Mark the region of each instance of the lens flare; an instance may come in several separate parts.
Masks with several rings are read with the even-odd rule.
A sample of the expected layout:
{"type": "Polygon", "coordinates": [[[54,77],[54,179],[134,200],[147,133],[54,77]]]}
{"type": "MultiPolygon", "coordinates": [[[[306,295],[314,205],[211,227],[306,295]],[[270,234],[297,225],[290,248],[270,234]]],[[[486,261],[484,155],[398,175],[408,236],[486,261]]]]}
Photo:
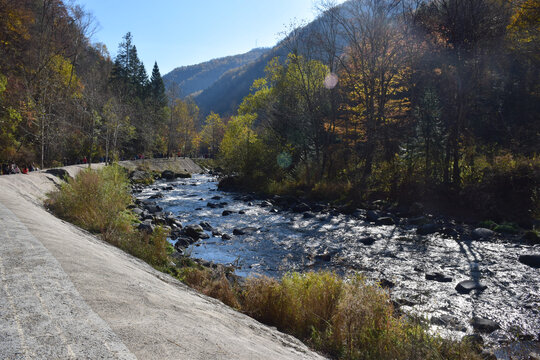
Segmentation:
{"type": "Polygon", "coordinates": [[[333,89],[337,84],[339,80],[338,81],[338,76],[334,73],[330,72],[325,78],[324,83],[325,88],[329,89],[333,89]]]}

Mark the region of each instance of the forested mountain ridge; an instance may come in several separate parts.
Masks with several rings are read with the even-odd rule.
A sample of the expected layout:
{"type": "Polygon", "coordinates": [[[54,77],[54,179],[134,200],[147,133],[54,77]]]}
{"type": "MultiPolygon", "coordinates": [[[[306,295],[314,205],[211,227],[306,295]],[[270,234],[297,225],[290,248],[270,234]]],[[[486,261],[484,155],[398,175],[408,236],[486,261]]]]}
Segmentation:
{"type": "Polygon", "coordinates": [[[215,59],[194,65],[178,67],[162,77],[167,87],[176,84],[179,88],[183,97],[199,93],[213,84],[224,74],[229,71],[241,68],[246,65],[256,60],[270,50],[267,48],[255,48],[246,53],[238,55],[224,57],[215,59]]]}

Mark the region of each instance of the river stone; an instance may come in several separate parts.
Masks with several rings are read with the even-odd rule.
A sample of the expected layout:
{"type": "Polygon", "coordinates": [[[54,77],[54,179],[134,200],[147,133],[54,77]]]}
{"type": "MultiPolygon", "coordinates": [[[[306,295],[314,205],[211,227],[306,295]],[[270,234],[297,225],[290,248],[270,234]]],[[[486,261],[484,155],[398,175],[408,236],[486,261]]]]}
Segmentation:
{"type": "Polygon", "coordinates": [[[227,234],[224,234],[221,236],[222,240],[231,240],[232,238],[231,236],[227,234]]]}
{"type": "Polygon", "coordinates": [[[439,231],[440,229],[439,225],[432,223],[427,223],[429,224],[424,224],[419,226],[416,231],[417,234],[420,235],[426,235],[435,233],[439,231]]]}
{"type": "Polygon", "coordinates": [[[162,211],[162,208],[160,206],[156,205],[145,205],[145,207],[148,211],[150,213],[157,213],[162,211]]]}
{"type": "Polygon", "coordinates": [[[297,213],[301,213],[311,211],[311,210],[310,206],[305,203],[300,203],[296,205],[292,208],[293,213],[294,212],[297,213]]]}
{"type": "Polygon", "coordinates": [[[327,262],[331,261],[332,255],[329,253],[324,253],[322,254],[318,254],[314,256],[315,260],[323,261],[327,262]]]}
{"type": "Polygon", "coordinates": [[[143,214],[144,211],[142,209],[138,208],[133,208],[132,211],[135,215],[139,216],[143,214]]]}
{"type": "Polygon", "coordinates": [[[271,207],[272,205],[272,203],[268,201],[262,201],[260,204],[261,207],[271,207]]]}
{"type": "Polygon", "coordinates": [[[198,239],[203,237],[201,237],[204,233],[204,232],[203,228],[199,225],[188,225],[184,230],[185,234],[194,239],[198,239]]]}
{"type": "Polygon", "coordinates": [[[214,229],[210,224],[210,223],[203,221],[204,222],[200,222],[199,224],[203,230],[209,231],[213,231],[214,229]]]}
{"type": "Polygon", "coordinates": [[[494,321],[477,317],[473,317],[470,323],[474,329],[475,330],[482,333],[490,333],[500,328],[499,324],[498,324],[494,321]]]}
{"type": "Polygon", "coordinates": [[[210,199],[215,200],[221,200],[222,197],[217,195],[215,196],[214,196],[210,199]]]}
{"type": "Polygon", "coordinates": [[[463,294],[467,294],[471,292],[473,290],[482,291],[488,288],[487,287],[487,286],[481,283],[471,280],[465,280],[458,283],[455,288],[459,293],[463,294]]]}
{"type": "Polygon", "coordinates": [[[495,234],[495,232],[489,229],[485,228],[477,228],[473,230],[472,234],[471,234],[473,239],[478,240],[486,240],[494,236],[495,234]]]}
{"type": "Polygon", "coordinates": [[[165,196],[161,193],[156,193],[158,194],[155,194],[149,197],[148,199],[157,199],[162,198],[165,196]]]}
{"type": "Polygon", "coordinates": [[[246,213],[244,210],[241,210],[237,213],[241,215],[242,215],[246,213]]]}
{"type": "Polygon", "coordinates": [[[439,272],[435,272],[433,273],[426,273],[425,275],[425,279],[427,280],[431,280],[439,282],[452,282],[452,277],[447,276],[439,272]]]}
{"type": "Polygon", "coordinates": [[[175,173],[173,171],[169,170],[164,170],[161,174],[161,178],[164,179],[169,180],[173,180],[175,177],[175,173]]]}
{"type": "Polygon", "coordinates": [[[141,223],[140,223],[138,227],[138,230],[144,232],[151,234],[154,230],[154,226],[149,221],[145,221],[141,223]]]}
{"type": "Polygon", "coordinates": [[[163,190],[165,191],[169,191],[174,190],[174,187],[172,186],[167,186],[163,187],[163,190]]]}
{"type": "Polygon", "coordinates": [[[540,268],[540,254],[533,254],[529,255],[520,255],[518,259],[518,261],[524,264],[534,268],[540,268]]]}
{"type": "Polygon", "coordinates": [[[228,216],[235,213],[233,212],[235,211],[229,210],[225,210],[222,212],[222,216],[228,216]]]}
{"type": "Polygon", "coordinates": [[[255,233],[258,229],[254,227],[247,227],[239,229],[237,228],[233,229],[233,234],[236,235],[247,235],[255,233]]]}
{"type": "Polygon", "coordinates": [[[395,221],[390,217],[379,217],[376,221],[377,224],[384,225],[395,225],[395,221]]]}
{"type": "Polygon", "coordinates": [[[368,210],[366,214],[366,219],[371,222],[376,222],[381,216],[382,215],[378,212],[373,210],[368,210]]]}
{"type": "Polygon", "coordinates": [[[185,248],[194,243],[195,242],[194,239],[191,238],[187,236],[179,236],[174,246],[176,249],[180,251],[180,249],[185,248]]]}
{"type": "Polygon", "coordinates": [[[376,240],[372,237],[365,237],[367,238],[362,238],[358,240],[360,242],[365,245],[370,246],[368,245],[373,245],[376,240]]]}

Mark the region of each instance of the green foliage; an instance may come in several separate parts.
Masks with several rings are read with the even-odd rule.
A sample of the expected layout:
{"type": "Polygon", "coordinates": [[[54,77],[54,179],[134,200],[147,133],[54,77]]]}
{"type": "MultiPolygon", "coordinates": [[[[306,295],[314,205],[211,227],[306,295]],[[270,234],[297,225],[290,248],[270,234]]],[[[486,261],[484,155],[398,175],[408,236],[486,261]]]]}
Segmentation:
{"type": "Polygon", "coordinates": [[[167,233],[163,228],[159,227],[151,234],[137,231],[132,224],[136,222],[136,218],[132,212],[125,209],[132,202],[125,170],[117,165],[111,165],[96,171],[91,169],[83,170],[73,179],[69,179],[59,190],[49,194],[47,204],[58,216],[85,229],[99,234],[106,241],[141,259],[158,268],[165,268],[168,264],[168,258],[171,248],[166,239],[167,233]]]}

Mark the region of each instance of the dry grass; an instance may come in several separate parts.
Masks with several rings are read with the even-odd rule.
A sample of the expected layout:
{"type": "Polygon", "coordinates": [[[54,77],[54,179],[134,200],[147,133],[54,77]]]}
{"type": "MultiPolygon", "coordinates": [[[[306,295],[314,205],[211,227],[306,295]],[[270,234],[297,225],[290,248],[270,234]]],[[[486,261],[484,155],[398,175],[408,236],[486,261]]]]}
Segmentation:
{"type": "Polygon", "coordinates": [[[396,316],[388,294],[379,287],[367,284],[360,275],[345,281],[333,273],[327,272],[301,274],[297,273],[286,274],[280,281],[265,277],[248,279],[242,297],[242,311],[266,324],[272,325],[305,341],[318,350],[339,359],[479,359],[478,355],[467,344],[445,340],[428,334],[425,326],[420,322],[396,316]]]}

